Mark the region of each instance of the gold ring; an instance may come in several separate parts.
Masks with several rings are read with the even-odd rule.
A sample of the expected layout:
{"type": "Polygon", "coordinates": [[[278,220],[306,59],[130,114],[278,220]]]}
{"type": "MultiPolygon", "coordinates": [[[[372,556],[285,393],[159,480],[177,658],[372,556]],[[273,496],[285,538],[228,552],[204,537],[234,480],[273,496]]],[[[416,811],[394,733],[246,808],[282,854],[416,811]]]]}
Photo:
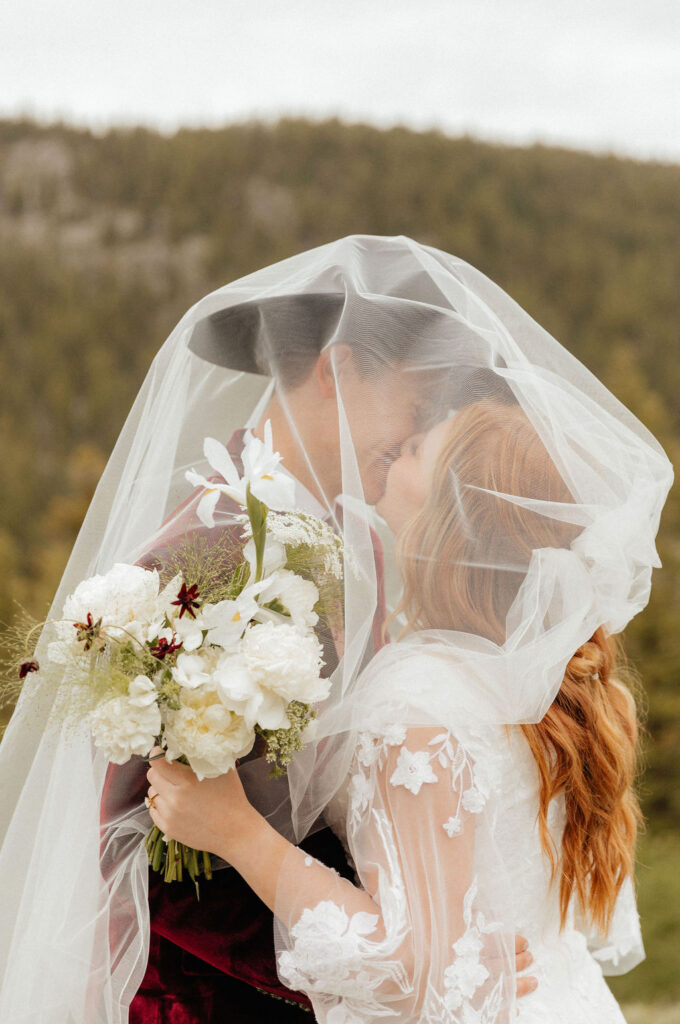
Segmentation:
{"type": "Polygon", "coordinates": [[[158,792],[151,797],[147,797],[147,806],[150,807],[155,807],[154,802],[158,795],[158,792]]]}

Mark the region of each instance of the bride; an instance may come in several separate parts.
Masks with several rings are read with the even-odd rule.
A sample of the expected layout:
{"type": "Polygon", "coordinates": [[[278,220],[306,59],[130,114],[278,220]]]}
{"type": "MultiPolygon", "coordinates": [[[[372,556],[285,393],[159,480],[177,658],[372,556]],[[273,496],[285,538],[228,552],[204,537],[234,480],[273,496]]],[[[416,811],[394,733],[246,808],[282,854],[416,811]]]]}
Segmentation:
{"type": "MultiPolygon", "coordinates": [[[[23,691],[0,748],[0,979],[0,1019],[51,1024],[127,1024],[131,1003],[144,982],[153,1020],[261,1020],[267,1012],[282,1021],[314,1016],[323,1024],[365,1024],[383,1019],[428,1024],[614,1024],[623,1018],[602,976],[630,970],[644,957],[632,881],[639,810],[632,787],[636,746],[635,706],[618,678],[615,637],[648,602],[660,514],[672,480],[671,464],[655,438],[598,380],[493,282],[461,259],[403,236],[352,235],[264,268],[209,294],[187,312],[155,357],[101,479],[53,603],[50,620],[66,617],[65,602],[82,580],[187,541],[211,569],[212,539],[241,539],[243,518],[219,504],[207,438],[220,439],[245,458],[244,427],[261,439],[267,418],[298,497],[297,517],[266,520],[280,550],[303,514],[323,519],[340,536],[344,557],[332,603],[313,612],[324,640],[328,693],[283,777],[273,780],[257,746],[224,776],[202,779],[157,748],[122,765],[115,800],[106,786],[111,767],[84,722],[66,730],[59,712],[70,692],[69,673],[51,653],[57,625],[48,620],[26,669],[23,691]],[[150,872],[143,840],[153,822],[166,836],[213,855],[214,878],[195,890],[150,872]],[[209,481],[215,525],[198,520],[195,479],[209,481]],[[517,935],[527,939],[532,959],[515,948],[517,935]]],[[[200,674],[180,684],[174,700],[216,696],[200,674]]],[[[282,675],[291,680],[299,666],[280,651],[282,675]]],[[[203,718],[189,714],[199,747],[203,718]]]]}
{"type": "Polygon", "coordinates": [[[483,674],[485,646],[505,641],[506,621],[524,575],[508,563],[524,564],[534,550],[557,549],[565,554],[581,529],[545,514],[548,504],[574,502],[555,464],[520,406],[487,399],[472,403],[423,434],[411,438],[392,465],[378,510],[398,537],[403,582],[404,642],[385,647],[363,675],[352,765],[325,811],[359,876],[356,887],[284,840],[249,804],[235,773],[198,784],[188,768],[156,759],[148,773],[153,820],[172,837],[213,850],[229,860],[277,917],[280,976],[293,988],[307,992],[319,1021],[492,1021],[510,1020],[512,967],[508,938],[516,931],[529,937],[538,989],[517,1004],[521,1021],[608,1024],[624,1020],[603,978],[602,963],[627,971],[643,957],[631,880],[639,809],[633,788],[637,731],[634,701],[616,675],[616,644],[602,625],[569,658],[558,692],[540,722],[513,725],[516,694],[497,692],[483,674]],[[456,629],[467,638],[453,658],[439,632],[456,629]],[[387,714],[399,697],[409,714],[387,714]]]}

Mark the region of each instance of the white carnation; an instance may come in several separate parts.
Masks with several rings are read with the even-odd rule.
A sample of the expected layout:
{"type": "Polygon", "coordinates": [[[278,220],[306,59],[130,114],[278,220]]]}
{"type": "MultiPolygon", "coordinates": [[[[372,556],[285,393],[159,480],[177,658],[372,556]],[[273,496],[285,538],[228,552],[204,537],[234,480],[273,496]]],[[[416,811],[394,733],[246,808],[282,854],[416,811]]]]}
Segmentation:
{"type": "Polygon", "coordinates": [[[168,761],[185,755],[199,779],[216,777],[234,768],[236,759],[246,754],[252,749],[255,733],[239,714],[225,707],[218,692],[210,686],[204,685],[192,690],[183,690],[181,697],[182,705],[178,711],[167,711],[165,734],[168,761]]]}
{"type": "Polygon", "coordinates": [[[133,755],[143,756],[149,752],[161,728],[161,714],[156,700],[157,692],[152,681],[147,676],[139,675],[130,683],[128,695],[111,699],[98,706],[90,717],[90,725],[95,745],[104,752],[109,760],[117,764],[123,764],[133,755]]]}
{"type": "Polygon", "coordinates": [[[311,703],[325,699],[329,692],[331,682],[318,676],[323,663],[321,644],[314,634],[303,634],[293,626],[268,622],[250,627],[245,633],[242,643],[242,654],[246,665],[257,682],[263,687],[279,695],[287,702],[295,700],[311,703]]]}

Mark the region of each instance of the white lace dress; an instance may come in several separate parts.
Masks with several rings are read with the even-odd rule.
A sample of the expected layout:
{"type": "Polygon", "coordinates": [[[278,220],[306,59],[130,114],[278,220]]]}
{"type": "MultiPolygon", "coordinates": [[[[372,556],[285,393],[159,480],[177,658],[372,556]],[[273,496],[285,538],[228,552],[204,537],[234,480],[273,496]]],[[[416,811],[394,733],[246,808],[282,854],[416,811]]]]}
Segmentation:
{"type": "MultiPolygon", "coordinates": [[[[275,931],[278,973],[286,984],[309,995],[317,1020],[331,1024],[356,1024],[381,1020],[418,1021],[429,1024],[497,1024],[518,1020],[530,1024],[621,1024],[624,1018],[602,975],[623,973],[644,957],[632,885],[623,888],[608,936],[585,935],[572,911],[566,928],[560,931],[557,887],[551,887],[536,825],[539,783],[535,762],[519,727],[446,728],[431,726],[408,727],[395,723],[384,730],[361,732],[349,773],[326,811],[327,821],[342,841],[356,874],[355,886],[298,849],[284,860],[278,885],[275,931]],[[514,934],[527,937],[535,960],[528,972],[539,980],[536,992],[515,1000],[514,934]]],[[[549,824],[558,849],[564,824],[564,804],[556,799],[550,809],[549,824]]]]}

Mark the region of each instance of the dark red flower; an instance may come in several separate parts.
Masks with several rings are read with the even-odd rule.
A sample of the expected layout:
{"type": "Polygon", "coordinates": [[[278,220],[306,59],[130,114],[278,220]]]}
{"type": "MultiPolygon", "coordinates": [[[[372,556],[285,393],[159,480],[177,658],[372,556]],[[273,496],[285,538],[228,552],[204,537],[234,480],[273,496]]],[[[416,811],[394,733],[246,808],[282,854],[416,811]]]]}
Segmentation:
{"type": "Polygon", "coordinates": [[[77,632],[77,641],[83,642],[85,651],[89,651],[92,647],[94,642],[100,638],[102,616],[94,622],[92,614],[88,612],[86,622],[75,622],[74,627],[77,632]]]}
{"type": "Polygon", "coordinates": [[[30,660],[22,663],[19,670],[19,679],[25,679],[26,675],[32,672],[35,672],[39,670],[39,663],[35,660],[30,660]]]}
{"type": "Polygon", "coordinates": [[[170,641],[164,638],[159,638],[150,649],[152,655],[161,661],[166,655],[171,654],[182,647],[182,641],[175,642],[176,638],[174,634],[170,641]]]}
{"type": "Polygon", "coordinates": [[[199,603],[197,599],[200,595],[196,584],[192,585],[189,589],[184,582],[178,594],[178,599],[172,602],[173,605],[180,606],[181,609],[179,617],[182,618],[185,612],[189,614],[192,618],[197,618],[194,609],[199,607],[199,603]]]}

